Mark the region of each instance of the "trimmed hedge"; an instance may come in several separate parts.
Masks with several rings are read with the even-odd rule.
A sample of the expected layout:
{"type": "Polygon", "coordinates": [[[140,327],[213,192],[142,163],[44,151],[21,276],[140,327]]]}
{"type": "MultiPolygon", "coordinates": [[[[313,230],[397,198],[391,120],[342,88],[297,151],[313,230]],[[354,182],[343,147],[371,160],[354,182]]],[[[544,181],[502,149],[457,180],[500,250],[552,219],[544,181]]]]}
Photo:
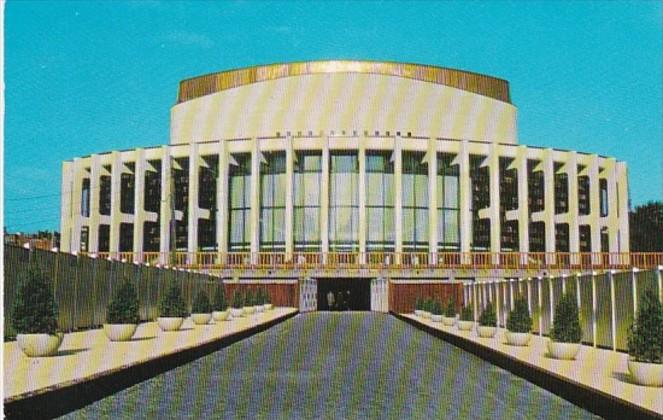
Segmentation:
{"type": "Polygon", "coordinates": [[[478,321],[480,326],[495,327],[497,326],[497,322],[496,313],[490,301],[483,310],[480,316],[478,321]]]}
{"type": "Polygon", "coordinates": [[[159,317],[186,317],[188,314],[186,307],[181,295],[180,287],[174,283],[165,293],[159,303],[159,317]]]}
{"type": "Polygon", "coordinates": [[[30,266],[27,280],[19,286],[14,303],[12,313],[12,325],[17,334],[33,334],[38,333],[55,334],[58,329],[57,316],[58,318],[58,308],[52,293],[52,288],[49,280],[45,274],[35,266],[30,266]]]}
{"type": "Polygon", "coordinates": [[[554,342],[569,343],[581,343],[582,331],[579,318],[579,313],[575,296],[569,293],[565,293],[561,298],[555,309],[553,325],[550,331],[550,337],[554,342]]]}
{"type": "Polygon", "coordinates": [[[210,313],[212,310],[207,294],[201,289],[196,296],[192,304],[192,313],[197,313],[201,314],[204,313],[210,313]]]}
{"type": "Polygon", "coordinates": [[[137,324],[140,322],[139,311],[139,302],[136,290],[132,283],[126,278],[115,292],[107,310],[106,321],[109,324],[137,324]]]}
{"type": "Polygon", "coordinates": [[[628,344],[629,354],[635,361],[639,362],[663,364],[663,307],[657,295],[652,290],[648,290],[644,295],[641,303],[638,308],[636,319],[629,329],[628,344]]]}
{"type": "Polygon", "coordinates": [[[509,314],[507,321],[507,329],[512,332],[517,333],[527,333],[531,331],[532,325],[532,319],[531,319],[526,299],[519,298],[514,303],[514,309],[509,314]]]}

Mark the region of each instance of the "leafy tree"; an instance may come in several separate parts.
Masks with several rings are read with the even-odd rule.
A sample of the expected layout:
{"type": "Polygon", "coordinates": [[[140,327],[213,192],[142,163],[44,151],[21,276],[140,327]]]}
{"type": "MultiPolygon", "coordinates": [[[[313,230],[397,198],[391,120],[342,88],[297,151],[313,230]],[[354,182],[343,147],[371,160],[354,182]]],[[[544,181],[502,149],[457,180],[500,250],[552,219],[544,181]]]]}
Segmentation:
{"type": "Polygon", "coordinates": [[[187,316],[187,312],[185,304],[182,298],[180,289],[177,284],[173,284],[166,292],[159,303],[159,313],[161,317],[183,317],[187,316]]]}
{"type": "Polygon", "coordinates": [[[214,311],[225,311],[228,306],[225,296],[224,289],[223,285],[218,286],[214,297],[212,306],[214,311]]]}
{"type": "Polygon", "coordinates": [[[139,303],[137,293],[135,287],[126,277],[123,282],[115,292],[113,297],[108,307],[107,312],[106,320],[108,324],[137,324],[140,322],[139,313],[139,303]]]}
{"type": "Polygon", "coordinates": [[[507,321],[507,329],[512,332],[517,333],[527,333],[531,331],[532,326],[532,322],[526,300],[521,298],[514,301],[514,309],[509,314],[507,321]]]}
{"type": "Polygon", "coordinates": [[[663,306],[655,292],[648,290],[644,295],[641,304],[639,305],[636,319],[634,323],[629,329],[628,343],[629,355],[634,358],[636,362],[656,363],[660,364],[663,363],[663,306]]]}
{"type": "Polygon", "coordinates": [[[211,306],[206,292],[201,289],[196,296],[193,302],[192,307],[192,313],[199,313],[197,314],[210,313],[211,311],[211,306]]]}
{"type": "Polygon", "coordinates": [[[629,214],[630,238],[630,250],[633,252],[663,252],[663,212],[663,202],[659,201],[652,201],[640,206],[636,206],[629,214]]]}
{"type": "Polygon", "coordinates": [[[480,316],[478,321],[480,326],[496,327],[497,323],[496,313],[491,303],[488,303],[482,312],[480,316]]]}
{"type": "Polygon", "coordinates": [[[57,322],[58,310],[57,305],[54,299],[50,282],[44,273],[33,265],[29,267],[28,278],[19,286],[13,307],[12,316],[12,325],[17,334],[33,334],[37,333],[56,334],[58,326],[57,322]]]}
{"type": "Polygon", "coordinates": [[[582,332],[579,319],[578,309],[575,296],[570,293],[565,293],[560,300],[555,309],[554,316],[553,326],[550,332],[550,336],[553,341],[565,343],[580,343],[582,336],[582,332]]]}

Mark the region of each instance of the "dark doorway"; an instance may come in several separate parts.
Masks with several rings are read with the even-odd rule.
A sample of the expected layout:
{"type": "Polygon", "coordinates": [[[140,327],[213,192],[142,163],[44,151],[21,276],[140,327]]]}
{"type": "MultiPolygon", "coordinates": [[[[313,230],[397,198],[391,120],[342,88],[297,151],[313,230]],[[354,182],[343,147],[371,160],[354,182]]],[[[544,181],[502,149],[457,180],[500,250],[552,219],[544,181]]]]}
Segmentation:
{"type": "Polygon", "coordinates": [[[370,311],[371,307],[370,296],[370,279],[318,279],[317,295],[318,311],[344,311],[348,310],[363,311],[370,311]]]}

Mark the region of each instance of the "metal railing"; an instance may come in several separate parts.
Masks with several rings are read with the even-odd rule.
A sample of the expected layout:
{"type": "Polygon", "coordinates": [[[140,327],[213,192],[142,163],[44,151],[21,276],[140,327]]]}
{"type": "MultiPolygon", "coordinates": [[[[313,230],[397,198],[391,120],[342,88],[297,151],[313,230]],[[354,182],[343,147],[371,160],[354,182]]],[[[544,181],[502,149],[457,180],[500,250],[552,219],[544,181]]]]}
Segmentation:
{"type": "Polygon", "coordinates": [[[317,252],[297,252],[293,253],[275,252],[229,252],[225,253],[213,252],[189,252],[179,251],[170,253],[150,252],[133,253],[129,252],[87,254],[92,257],[160,266],[166,266],[193,269],[357,269],[385,269],[392,270],[415,269],[446,269],[489,270],[494,269],[539,271],[550,270],[590,271],[597,270],[621,270],[636,267],[642,269],[656,268],[663,265],[663,253],[620,253],[598,252],[594,253],[534,252],[523,253],[519,252],[440,252],[436,253],[416,252],[317,252]]]}

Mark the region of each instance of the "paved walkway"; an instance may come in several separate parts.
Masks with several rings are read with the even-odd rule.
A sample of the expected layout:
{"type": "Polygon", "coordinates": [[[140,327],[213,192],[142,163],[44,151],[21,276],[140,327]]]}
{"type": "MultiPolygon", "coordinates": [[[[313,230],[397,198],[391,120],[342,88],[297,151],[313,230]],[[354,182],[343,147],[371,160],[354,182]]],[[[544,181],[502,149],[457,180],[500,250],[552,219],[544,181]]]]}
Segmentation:
{"type": "Polygon", "coordinates": [[[548,355],[547,343],[549,338],[533,335],[529,345],[525,347],[510,346],[505,343],[504,330],[500,328],[495,338],[481,338],[477,336],[475,331],[461,331],[454,327],[449,327],[409,314],[401,314],[403,316],[439,330],[467,339],[509,356],[530,366],[535,366],[546,371],[551,374],[582,386],[591,388],[638,406],[663,415],[663,388],[647,387],[634,384],[631,379],[627,365],[628,354],[583,345],[575,361],[566,361],[554,359],[548,355]]]}
{"type": "Polygon", "coordinates": [[[141,323],[136,334],[131,342],[109,342],[102,329],[96,329],[66,334],[62,345],[56,356],[43,358],[29,358],[24,355],[15,341],[4,343],[4,396],[5,402],[78,383],[157,358],[199,346],[296,312],[295,308],[275,308],[274,310],[244,318],[204,325],[194,325],[190,318],[185,320],[182,331],[163,333],[155,322],[141,323]]]}
{"type": "Polygon", "coordinates": [[[543,418],[592,418],[591,414],[545,390],[387,314],[361,312],[316,313],[298,315],[263,332],[126,389],[69,414],[66,418],[238,418],[337,419],[352,418],[384,419],[435,418],[463,419],[486,418],[522,419],[543,418]]]}

